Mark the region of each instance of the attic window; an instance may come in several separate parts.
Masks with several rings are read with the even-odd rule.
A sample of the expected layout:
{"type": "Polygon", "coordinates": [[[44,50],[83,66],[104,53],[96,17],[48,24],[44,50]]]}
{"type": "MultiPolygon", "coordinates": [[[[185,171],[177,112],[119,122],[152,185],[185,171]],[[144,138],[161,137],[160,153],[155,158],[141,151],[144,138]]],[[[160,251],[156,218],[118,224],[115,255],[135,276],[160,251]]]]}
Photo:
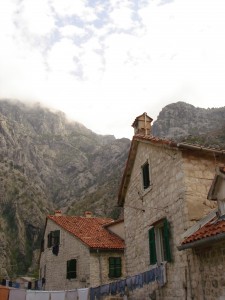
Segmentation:
{"type": "Polygon", "coordinates": [[[60,230],[54,230],[56,231],[51,231],[48,235],[48,248],[52,248],[50,247],[58,245],[60,244],[60,230]]]}
{"type": "Polygon", "coordinates": [[[149,165],[148,161],[143,165],[142,166],[142,172],[143,186],[144,190],[148,188],[150,185],[150,178],[149,165]]]}

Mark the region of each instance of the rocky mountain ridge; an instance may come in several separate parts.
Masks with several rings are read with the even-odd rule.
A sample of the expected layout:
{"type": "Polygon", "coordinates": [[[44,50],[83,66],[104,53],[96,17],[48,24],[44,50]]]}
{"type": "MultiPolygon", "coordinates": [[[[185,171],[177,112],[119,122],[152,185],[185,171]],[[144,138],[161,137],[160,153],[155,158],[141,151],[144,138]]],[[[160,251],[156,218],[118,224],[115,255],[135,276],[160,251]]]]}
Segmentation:
{"type": "Polygon", "coordinates": [[[168,105],[162,109],[153,125],[153,135],[158,136],[164,137],[175,140],[201,144],[207,146],[225,147],[225,107],[217,108],[210,108],[206,109],[197,107],[180,101],[180,102],[173,103],[168,105]]]}
{"type": "Polygon", "coordinates": [[[32,262],[37,262],[41,237],[44,226],[46,214],[54,213],[54,209],[60,209],[69,214],[82,214],[86,209],[92,210],[95,215],[107,215],[116,218],[120,215],[120,209],[116,206],[118,185],[128,152],[130,141],[126,139],[117,139],[113,136],[106,136],[98,135],[76,122],[69,122],[62,112],[53,112],[38,105],[31,107],[19,102],[0,101],[0,201],[1,205],[0,218],[0,259],[2,276],[7,274],[22,274],[26,273],[32,262]]]}
{"type": "MultiPolygon", "coordinates": [[[[95,216],[105,216],[116,218],[121,214],[121,210],[117,206],[117,193],[128,154],[130,142],[128,139],[117,139],[113,136],[98,135],[77,122],[69,122],[63,112],[53,112],[39,105],[28,106],[20,102],[1,100],[0,105],[0,202],[1,206],[0,215],[0,276],[13,276],[21,274],[33,274],[37,266],[40,244],[45,222],[46,215],[59,209],[68,214],[81,215],[87,210],[91,210],[95,216]]],[[[160,113],[152,128],[154,135],[208,145],[214,145],[225,148],[225,107],[213,109],[202,109],[183,102],[178,102],[164,107],[160,113]]]]}

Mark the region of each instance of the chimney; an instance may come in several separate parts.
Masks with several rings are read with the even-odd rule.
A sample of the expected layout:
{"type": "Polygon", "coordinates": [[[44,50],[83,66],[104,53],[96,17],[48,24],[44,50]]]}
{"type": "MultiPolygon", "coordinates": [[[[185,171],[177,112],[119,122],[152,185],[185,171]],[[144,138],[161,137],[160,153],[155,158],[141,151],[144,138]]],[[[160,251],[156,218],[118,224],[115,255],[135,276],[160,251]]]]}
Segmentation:
{"type": "Polygon", "coordinates": [[[91,218],[92,216],[92,212],[88,211],[87,212],[86,210],[84,214],[86,218],[91,218]]]}
{"type": "Polygon", "coordinates": [[[150,136],[151,134],[151,122],[154,120],[148,116],[146,112],[143,113],[143,114],[137,117],[136,118],[132,125],[132,126],[134,129],[134,135],[138,134],[140,135],[147,136],[145,135],[150,136]]]}
{"type": "Polygon", "coordinates": [[[55,216],[62,216],[62,214],[61,210],[56,210],[55,212],[55,216]]]}

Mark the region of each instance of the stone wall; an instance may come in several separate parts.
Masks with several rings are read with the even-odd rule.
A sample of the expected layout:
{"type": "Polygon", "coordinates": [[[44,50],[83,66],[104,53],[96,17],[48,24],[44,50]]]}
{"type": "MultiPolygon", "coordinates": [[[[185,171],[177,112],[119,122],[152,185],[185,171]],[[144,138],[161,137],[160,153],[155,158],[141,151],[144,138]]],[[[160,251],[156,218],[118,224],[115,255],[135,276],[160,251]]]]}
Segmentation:
{"type": "Polygon", "coordinates": [[[111,282],[115,280],[119,280],[121,278],[114,278],[116,279],[109,278],[108,273],[109,275],[109,260],[108,262],[109,257],[121,257],[122,263],[122,276],[120,277],[125,277],[126,275],[124,257],[124,255],[122,251],[112,251],[114,252],[106,251],[95,251],[91,253],[90,262],[90,279],[91,285],[92,287],[97,286],[111,282]]]}
{"type": "Polygon", "coordinates": [[[217,205],[215,201],[207,200],[207,196],[215,174],[215,170],[217,162],[215,162],[213,155],[205,157],[199,153],[198,155],[192,155],[187,153],[183,153],[184,161],[184,170],[185,174],[184,181],[186,188],[187,200],[187,204],[189,220],[194,222],[189,222],[188,225],[189,227],[196,221],[200,220],[202,217],[207,215],[217,205]]]}
{"type": "Polygon", "coordinates": [[[45,290],[58,290],[75,288],[79,287],[80,288],[89,286],[90,280],[90,256],[88,247],[87,247],[77,239],[66,231],[60,227],[56,225],[53,221],[48,219],[47,226],[45,232],[44,241],[45,239],[44,251],[41,256],[40,265],[41,277],[45,277],[46,281],[45,290]],[[60,230],[60,241],[59,252],[57,256],[52,253],[52,248],[47,248],[47,237],[50,231],[60,230]],[[66,279],[67,267],[67,261],[71,259],[77,259],[77,279],[66,279]],[[46,271],[43,270],[46,268],[46,271]]]}
{"type": "Polygon", "coordinates": [[[44,240],[45,238],[44,252],[42,252],[40,262],[40,278],[45,277],[46,279],[45,290],[63,290],[87,287],[93,286],[92,287],[114,281],[108,277],[109,267],[108,258],[118,256],[122,257],[122,275],[125,276],[124,255],[122,251],[92,251],[75,237],[57,225],[52,220],[48,220],[44,240]],[[60,230],[60,241],[59,252],[57,256],[52,253],[52,248],[47,248],[47,237],[50,232],[58,229],[60,230]],[[67,265],[67,261],[71,259],[77,259],[77,279],[66,279],[67,265]]]}
{"type": "Polygon", "coordinates": [[[197,285],[194,283],[196,278],[192,278],[193,283],[192,283],[194,294],[196,297],[196,299],[203,300],[216,300],[214,299],[220,300],[225,299],[225,278],[224,273],[225,251],[225,241],[219,241],[221,242],[211,243],[210,245],[193,250],[193,263],[191,266],[191,270],[193,273],[197,273],[201,276],[199,276],[197,285]]]}
{"type": "MultiPolygon", "coordinates": [[[[189,160],[189,155],[183,155],[181,151],[165,148],[155,145],[150,145],[147,143],[140,143],[137,152],[128,188],[124,205],[125,234],[126,248],[125,254],[127,271],[128,275],[133,275],[150,269],[148,230],[153,223],[161,219],[166,217],[170,224],[171,237],[170,238],[170,244],[172,252],[172,262],[166,264],[167,278],[167,283],[163,288],[159,288],[156,283],[146,286],[142,289],[135,291],[129,295],[129,299],[192,299],[189,275],[187,251],[178,251],[177,248],[181,241],[181,236],[194,222],[191,211],[196,204],[193,200],[200,203],[197,206],[201,213],[197,215],[199,219],[211,209],[211,204],[206,202],[206,198],[213,176],[215,168],[214,161],[208,158],[200,158],[193,157],[189,160]],[[147,190],[143,191],[142,184],[142,175],[141,166],[148,160],[150,165],[151,181],[151,186],[147,190]],[[206,207],[205,211],[202,207],[206,207]],[[197,197],[195,197],[197,191],[197,197]]],[[[193,276],[200,276],[196,272],[193,276]]]]}

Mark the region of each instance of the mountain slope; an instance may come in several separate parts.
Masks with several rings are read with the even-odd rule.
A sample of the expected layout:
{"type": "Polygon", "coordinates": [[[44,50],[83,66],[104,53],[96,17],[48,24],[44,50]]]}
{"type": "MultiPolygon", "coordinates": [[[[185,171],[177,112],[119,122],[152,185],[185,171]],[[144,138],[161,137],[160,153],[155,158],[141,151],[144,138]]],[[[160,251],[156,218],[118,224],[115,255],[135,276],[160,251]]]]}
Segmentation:
{"type": "Polygon", "coordinates": [[[33,253],[37,257],[46,214],[60,208],[66,213],[81,214],[87,209],[91,209],[95,215],[119,216],[120,212],[116,206],[118,186],[129,148],[130,141],[126,139],[117,140],[112,136],[105,136],[97,135],[77,122],[69,122],[62,112],[52,112],[39,106],[30,107],[18,102],[0,101],[0,201],[1,205],[0,218],[0,242],[2,249],[0,256],[0,262],[3,266],[2,275],[7,273],[14,274],[20,273],[25,274],[32,261],[38,261],[33,257],[33,253]]]}
{"type": "MultiPolygon", "coordinates": [[[[0,254],[1,276],[23,274],[32,274],[37,267],[38,256],[46,215],[54,212],[55,209],[61,209],[64,213],[78,215],[83,214],[85,210],[91,210],[95,216],[104,216],[116,218],[121,214],[121,209],[117,207],[117,192],[129,150],[130,141],[126,139],[116,139],[111,135],[104,136],[98,135],[76,122],[69,122],[63,113],[51,111],[38,105],[34,106],[28,106],[20,102],[0,101],[0,232],[0,254]]],[[[225,107],[210,109],[197,108],[184,102],[177,102],[164,107],[152,127],[153,135],[169,138],[225,148],[225,107]]]]}

